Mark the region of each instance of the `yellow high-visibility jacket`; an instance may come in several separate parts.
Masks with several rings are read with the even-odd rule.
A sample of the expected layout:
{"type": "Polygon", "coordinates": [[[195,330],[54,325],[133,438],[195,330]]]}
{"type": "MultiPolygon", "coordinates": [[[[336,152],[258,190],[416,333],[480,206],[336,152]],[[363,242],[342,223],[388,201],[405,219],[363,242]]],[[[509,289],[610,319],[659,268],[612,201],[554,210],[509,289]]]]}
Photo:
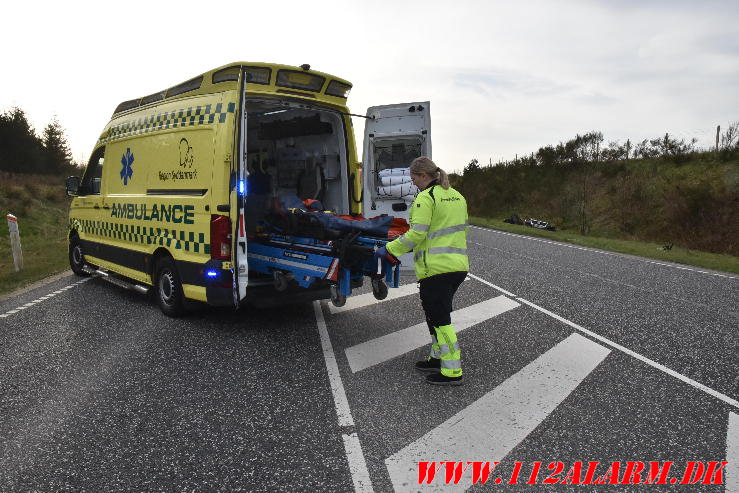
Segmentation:
{"type": "Polygon", "coordinates": [[[433,184],[418,194],[411,207],[410,216],[410,231],[386,245],[387,251],[397,257],[413,250],[415,272],[418,280],[442,273],[462,271],[469,271],[469,262],[467,254],[467,243],[468,217],[466,199],[452,187],[446,190],[441,186],[433,184]]]}

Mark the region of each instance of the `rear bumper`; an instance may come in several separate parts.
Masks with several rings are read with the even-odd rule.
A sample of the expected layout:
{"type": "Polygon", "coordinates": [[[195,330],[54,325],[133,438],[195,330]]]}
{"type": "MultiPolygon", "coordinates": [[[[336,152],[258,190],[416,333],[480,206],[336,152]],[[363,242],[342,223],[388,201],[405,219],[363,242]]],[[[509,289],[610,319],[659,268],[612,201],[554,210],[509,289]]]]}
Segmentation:
{"type": "MultiPolygon", "coordinates": [[[[247,289],[247,293],[245,299],[241,301],[241,306],[252,306],[258,308],[267,308],[295,304],[300,304],[331,298],[329,282],[323,282],[317,286],[307,288],[303,288],[294,285],[283,292],[279,292],[270,285],[253,287],[247,289]]],[[[352,280],[352,289],[363,286],[363,279],[352,280]]]]}
{"type": "Polygon", "coordinates": [[[207,303],[212,306],[222,307],[225,306],[234,306],[233,289],[231,288],[212,286],[206,286],[206,295],[207,303]]]}
{"type": "Polygon", "coordinates": [[[311,302],[317,300],[330,299],[330,291],[328,286],[319,288],[305,289],[302,288],[298,291],[277,292],[272,286],[266,287],[255,288],[248,290],[245,299],[242,301],[241,306],[251,306],[257,308],[267,308],[295,304],[301,304],[311,302]]]}

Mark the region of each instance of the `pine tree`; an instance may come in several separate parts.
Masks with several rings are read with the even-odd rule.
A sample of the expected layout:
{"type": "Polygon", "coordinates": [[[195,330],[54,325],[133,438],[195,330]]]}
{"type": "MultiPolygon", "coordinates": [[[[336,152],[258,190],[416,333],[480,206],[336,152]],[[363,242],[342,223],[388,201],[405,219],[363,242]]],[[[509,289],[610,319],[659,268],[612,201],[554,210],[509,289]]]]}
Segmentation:
{"type": "Polygon", "coordinates": [[[70,171],[73,166],[71,152],[65,134],[64,129],[58,121],[55,115],[51,121],[44,129],[42,136],[42,140],[45,151],[45,160],[44,173],[51,174],[59,174],[70,171]]]}
{"type": "Polygon", "coordinates": [[[44,150],[42,142],[36,135],[23,110],[18,107],[14,107],[0,114],[0,170],[19,173],[38,173],[43,171],[44,150]]]}

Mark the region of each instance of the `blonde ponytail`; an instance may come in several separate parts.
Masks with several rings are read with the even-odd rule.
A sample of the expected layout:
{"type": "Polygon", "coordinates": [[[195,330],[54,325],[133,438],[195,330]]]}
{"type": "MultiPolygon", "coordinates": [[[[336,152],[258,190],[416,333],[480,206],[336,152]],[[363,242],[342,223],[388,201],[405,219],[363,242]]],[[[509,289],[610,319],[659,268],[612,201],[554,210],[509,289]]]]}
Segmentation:
{"type": "Polygon", "coordinates": [[[443,170],[439,168],[439,184],[446,190],[450,188],[450,184],[449,179],[447,173],[443,170]]]}
{"type": "Polygon", "coordinates": [[[425,156],[421,156],[413,160],[410,166],[410,172],[417,175],[426,174],[434,179],[438,180],[440,186],[442,186],[445,190],[450,188],[450,185],[447,173],[436,165],[432,160],[425,156]]]}

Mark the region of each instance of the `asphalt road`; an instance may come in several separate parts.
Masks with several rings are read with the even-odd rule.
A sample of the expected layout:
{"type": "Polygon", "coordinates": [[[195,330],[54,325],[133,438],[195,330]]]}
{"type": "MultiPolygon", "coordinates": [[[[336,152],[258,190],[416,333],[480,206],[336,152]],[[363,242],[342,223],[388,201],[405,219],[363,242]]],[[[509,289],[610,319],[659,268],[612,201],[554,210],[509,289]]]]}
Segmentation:
{"type": "MultiPolygon", "coordinates": [[[[428,349],[409,341],[424,328],[406,329],[424,321],[412,278],[404,276],[405,295],[353,308],[366,288],[340,312],[322,303],[318,317],[312,303],[271,310],[199,308],[184,319],[166,319],[151,300],[97,279],[83,280],[71,275],[0,302],[0,491],[415,491],[419,486],[401,476],[417,477],[414,459],[443,461],[502,460],[494,475],[508,479],[517,461],[524,465],[520,483],[527,481],[533,463],[589,461],[674,461],[674,476],[681,476],[685,461],[722,461],[739,449],[739,432],[732,417],[739,413],[739,277],[475,228],[470,233],[471,277],[460,287],[455,303],[466,385],[452,388],[428,386],[411,367],[428,349]]],[[[599,491],[663,490],[666,486],[494,485],[474,485],[465,477],[455,489],[437,478],[426,490],[599,491]]],[[[738,471],[729,466],[725,485],[695,485],[690,491],[739,492],[738,471]]]]}

